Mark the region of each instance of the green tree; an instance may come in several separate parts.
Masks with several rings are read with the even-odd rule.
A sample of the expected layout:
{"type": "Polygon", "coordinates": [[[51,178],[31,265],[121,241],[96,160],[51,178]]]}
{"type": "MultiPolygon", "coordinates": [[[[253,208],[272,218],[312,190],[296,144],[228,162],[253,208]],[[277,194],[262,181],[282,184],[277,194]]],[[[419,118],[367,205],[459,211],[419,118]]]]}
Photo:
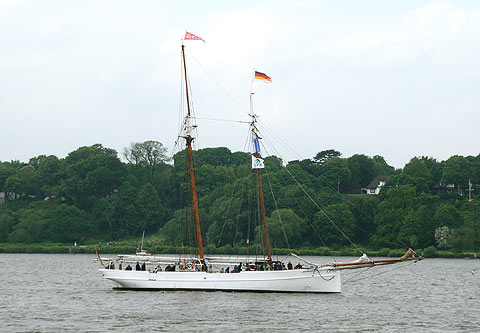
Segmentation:
{"type": "Polygon", "coordinates": [[[341,153],[333,149],[329,149],[317,153],[315,157],[312,159],[316,162],[315,163],[322,165],[327,162],[330,158],[340,157],[341,155],[341,153]]]}
{"type": "Polygon", "coordinates": [[[417,193],[425,193],[428,189],[428,183],[423,179],[419,177],[414,177],[402,172],[393,176],[388,179],[385,185],[380,192],[380,199],[383,200],[387,191],[392,188],[403,185],[412,185],[416,189],[417,193]]]}
{"type": "Polygon", "coordinates": [[[473,238],[473,247],[470,249],[478,250],[480,241],[480,202],[476,199],[471,201],[470,201],[463,205],[460,212],[463,218],[464,222],[464,228],[471,230],[471,234],[473,238]]]}
{"type": "Polygon", "coordinates": [[[374,195],[367,196],[346,196],[345,201],[352,213],[354,217],[356,226],[355,238],[359,243],[366,244],[371,236],[375,234],[376,229],[376,225],[374,221],[375,211],[378,204],[378,197],[374,195]]]}
{"type": "MultiPolygon", "coordinates": [[[[290,185],[282,187],[281,194],[277,200],[279,208],[291,209],[299,216],[304,219],[312,219],[314,215],[318,210],[311,200],[310,201],[301,188],[296,185],[290,185]]],[[[329,202],[330,200],[326,201],[329,202]]]]}
{"type": "Polygon", "coordinates": [[[13,212],[7,209],[2,209],[4,210],[0,210],[0,242],[7,242],[9,234],[12,232],[12,228],[16,223],[17,221],[15,220],[13,212]]]}
{"type": "Polygon", "coordinates": [[[423,163],[429,170],[432,176],[433,183],[436,183],[441,180],[442,176],[442,172],[443,168],[441,163],[440,163],[435,159],[431,157],[423,156],[422,155],[421,159],[423,163]]]}
{"type": "Polygon", "coordinates": [[[126,170],[124,165],[118,158],[115,151],[97,144],[89,147],[82,147],[71,153],[66,157],[65,162],[64,175],[59,187],[60,195],[66,198],[69,203],[73,204],[79,208],[88,210],[92,208],[96,199],[111,195],[117,190],[126,176],[126,170]]]}
{"type": "Polygon", "coordinates": [[[196,168],[196,179],[197,191],[199,196],[203,196],[217,188],[221,187],[222,185],[227,184],[234,180],[234,175],[231,169],[225,166],[219,166],[215,167],[209,164],[205,164],[200,167],[196,168]]]}
{"type": "MultiPolygon", "coordinates": [[[[304,236],[307,231],[307,225],[305,221],[297,215],[290,209],[280,209],[272,212],[271,217],[267,219],[268,232],[271,243],[274,247],[288,248],[290,244],[290,248],[298,248],[302,245],[304,236]]],[[[263,226],[259,226],[257,228],[263,228],[263,226]]]]}
{"type": "Polygon", "coordinates": [[[41,155],[30,159],[29,164],[31,166],[35,169],[35,172],[33,178],[35,189],[36,196],[40,199],[42,199],[48,196],[54,196],[57,194],[59,185],[61,180],[63,167],[63,161],[52,155],[48,156],[44,155],[41,155]]]}
{"type": "Polygon", "coordinates": [[[34,196],[35,192],[35,188],[33,179],[35,170],[32,166],[25,166],[17,170],[15,174],[7,178],[4,185],[6,192],[15,193],[22,196],[30,196],[28,195],[34,196]]]}
{"type": "Polygon", "coordinates": [[[469,179],[474,177],[475,174],[474,165],[471,160],[466,158],[462,156],[454,155],[444,162],[443,169],[442,181],[446,184],[452,184],[464,186],[467,186],[469,179]]]}
{"type": "Polygon", "coordinates": [[[130,147],[124,149],[124,157],[131,163],[137,166],[142,165],[147,165],[150,171],[149,176],[149,181],[152,182],[158,165],[164,163],[168,161],[167,152],[167,148],[164,147],[162,143],[154,140],[150,140],[140,143],[131,143],[130,147]]]}
{"type": "Polygon", "coordinates": [[[376,176],[375,173],[373,160],[369,157],[365,155],[361,154],[355,154],[347,159],[348,166],[351,171],[351,178],[353,183],[357,184],[358,187],[364,187],[368,185],[374,178],[376,176]]]}
{"type": "Polygon", "coordinates": [[[463,218],[458,211],[454,206],[448,203],[441,203],[438,207],[433,217],[434,222],[436,227],[446,226],[450,228],[455,228],[459,227],[463,225],[463,218]]]}
{"type": "Polygon", "coordinates": [[[419,205],[419,201],[417,197],[415,187],[411,185],[401,185],[387,190],[384,200],[378,204],[375,216],[375,222],[377,225],[377,229],[376,233],[371,240],[373,245],[380,247],[383,246],[389,247],[402,245],[401,230],[404,225],[405,218],[415,212],[419,205]]]}
{"type": "Polygon", "coordinates": [[[427,204],[422,205],[416,210],[415,215],[415,223],[412,227],[413,233],[416,237],[418,241],[418,246],[424,248],[431,246],[435,244],[435,233],[436,225],[434,220],[433,215],[435,211],[433,207],[427,203],[427,204]]]}
{"type": "Polygon", "coordinates": [[[0,192],[7,191],[5,187],[5,183],[7,179],[11,176],[13,176],[16,172],[15,168],[10,165],[10,163],[0,163],[0,192]]]}
{"type": "Polygon", "coordinates": [[[474,236],[470,228],[466,227],[461,227],[454,230],[451,242],[453,248],[458,251],[473,250],[474,248],[474,236]]]}
{"type": "Polygon", "coordinates": [[[48,212],[48,220],[46,224],[50,240],[56,242],[81,242],[91,237],[92,230],[92,226],[86,212],[74,206],[70,206],[66,204],[60,204],[48,212]]]}
{"type": "Polygon", "coordinates": [[[112,239],[121,239],[127,236],[137,236],[141,234],[143,230],[143,226],[140,215],[135,204],[135,198],[137,198],[139,194],[138,189],[131,184],[130,182],[126,181],[120,187],[117,193],[109,200],[107,208],[105,212],[104,217],[108,223],[108,229],[112,239]]]}
{"type": "Polygon", "coordinates": [[[162,202],[160,200],[157,192],[153,186],[149,183],[145,183],[142,187],[139,192],[139,197],[137,201],[136,205],[139,209],[140,213],[140,218],[142,222],[143,228],[147,233],[157,232],[160,226],[166,223],[167,214],[162,202]]]}
{"type": "MultiPolygon", "coordinates": [[[[234,219],[230,218],[227,218],[220,221],[215,220],[209,227],[206,235],[207,243],[216,246],[233,245],[237,241],[236,237],[238,232],[238,225],[234,219]]],[[[239,242],[243,239],[240,233],[239,242]]]]}
{"type": "Polygon", "coordinates": [[[372,159],[373,160],[374,168],[374,172],[375,176],[383,175],[387,176],[388,175],[393,175],[395,171],[394,167],[390,166],[385,160],[384,157],[378,155],[374,155],[372,159]]]}
{"type": "Polygon", "coordinates": [[[403,221],[399,234],[399,241],[401,244],[405,244],[411,247],[416,247],[418,246],[424,248],[435,244],[435,229],[436,231],[435,223],[433,219],[433,215],[432,208],[426,205],[422,205],[415,210],[409,210],[403,221]]]}
{"type": "Polygon", "coordinates": [[[242,227],[246,226],[247,218],[247,212],[241,209],[242,199],[239,195],[239,193],[233,193],[229,186],[228,190],[217,192],[223,194],[216,199],[209,207],[208,221],[213,222],[208,228],[207,238],[208,242],[216,246],[228,244],[232,244],[233,246],[239,241],[244,238],[242,227]],[[236,238],[240,235],[240,239],[236,238]]]}
{"type": "MultiPolygon", "coordinates": [[[[193,217],[193,209],[190,207],[185,207],[174,212],[173,217],[162,227],[162,232],[168,245],[177,246],[184,244],[188,246],[197,246],[195,229],[193,217]]],[[[205,246],[205,236],[206,234],[204,228],[208,225],[206,219],[207,215],[205,211],[200,210],[199,214],[200,218],[200,224],[202,228],[202,239],[205,246]]]]}
{"type": "MultiPolygon", "coordinates": [[[[316,234],[320,235],[322,241],[328,246],[334,245],[335,244],[348,245],[349,241],[342,234],[338,229],[342,230],[345,235],[353,241],[355,241],[355,229],[356,231],[355,219],[347,204],[342,203],[340,204],[333,204],[327,206],[315,214],[313,221],[313,225],[316,234]]],[[[324,245],[313,237],[311,238],[313,244],[324,245]]]]}
{"type": "Polygon", "coordinates": [[[265,157],[265,167],[266,171],[271,171],[276,172],[281,171],[283,167],[282,160],[279,158],[275,156],[267,156],[269,157],[265,157]]]}
{"type": "Polygon", "coordinates": [[[425,160],[415,157],[410,160],[410,162],[405,165],[403,172],[407,175],[411,177],[411,181],[416,187],[418,192],[428,192],[430,188],[433,184],[433,178],[432,174],[429,169],[425,160]]]}
{"type": "Polygon", "coordinates": [[[186,209],[181,209],[176,211],[171,219],[163,226],[162,230],[165,240],[166,244],[169,245],[178,246],[184,243],[188,244],[182,232],[184,228],[183,221],[185,220],[184,217],[186,213],[186,209]]]}
{"type": "Polygon", "coordinates": [[[334,157],[329,159],[322,165],[321,172],[321,176],[325,184],[331,188],[337,190],[337,185],[343,180],[351,180],[351,172],[348,166],[348,162],[344,159],[338,158],[339,157],[334,157]]]}
{"type": "Polygon", "coordinates": [[[8,237],[9,242],[16,243],[34,243],[39,242],[45,239],[45,228],[47,220],[46,215],[43,210],[39,209],[21,209],[14,214],[18,222],[18,223],[14,225],[11,232],[8,237]]]}

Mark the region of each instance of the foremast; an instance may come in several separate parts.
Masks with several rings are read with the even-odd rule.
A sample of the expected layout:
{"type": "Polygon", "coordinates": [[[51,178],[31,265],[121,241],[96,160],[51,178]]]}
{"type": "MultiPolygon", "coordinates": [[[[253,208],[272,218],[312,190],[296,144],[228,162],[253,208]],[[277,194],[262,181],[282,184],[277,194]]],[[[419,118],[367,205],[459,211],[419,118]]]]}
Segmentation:
{"type": "MultiPolygon", "coordinates": [[[[257,176],[258,189],[260,205],[262,219],[264,232],[265,244],[267,255],[268,260],[271,266],[272,259],[271,251],[268,233],[268,227],[267,227],[263,193],[261,175],[261,168],[263,168],[263,163],[261,167],[256,167],[252,164],[252,167],[256,168],[257,176]]],[[[258,130],[256,126],[257,119],[257,115],[254,114],[253,109],[252,94],[250,94],[250,110],[251,122],[250,127],[252,138],[254,150],[254,155],[256,159],[261,159],[259,141],[261,138],[258,133],[258,130]]]]}
{"type": "Polygon", "coordinates": [[[191,117],[190,100],[189,95],[187,73],[185,55],[184,45],[182,43],[182,55],[184,71],[184,76],[186,93],[187,109],[187,115],[184,122],[185,128],[185,136],[183,137],[186,141],[186,145],[188,157],[190,178],[191,181],[192,197],[194,213],[194,217],[196,232],[197,243],[198,243],[199,256],[202,261],[204,260],[203,246],[200,225],[198,209],[198,202],[196,192],[194,172],[193,164],[192,151],[192,143],[194,139],[192,135],[194,127],[191,122],[191,117]]]}

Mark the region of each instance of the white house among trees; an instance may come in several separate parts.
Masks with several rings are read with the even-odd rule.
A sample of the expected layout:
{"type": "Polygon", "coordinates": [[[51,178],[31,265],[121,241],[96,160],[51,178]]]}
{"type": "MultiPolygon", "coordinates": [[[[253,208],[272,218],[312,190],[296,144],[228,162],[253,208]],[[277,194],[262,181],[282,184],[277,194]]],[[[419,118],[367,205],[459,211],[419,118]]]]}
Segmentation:
{"type": "Polygon", "coordinates": [[[385,184],[386,182],[391,176],[378,176],[374,179],[373,179],[367,187],[362,189],[362,193],[365,193],[371,195],[378,195],[381,189],[385,184]]]}

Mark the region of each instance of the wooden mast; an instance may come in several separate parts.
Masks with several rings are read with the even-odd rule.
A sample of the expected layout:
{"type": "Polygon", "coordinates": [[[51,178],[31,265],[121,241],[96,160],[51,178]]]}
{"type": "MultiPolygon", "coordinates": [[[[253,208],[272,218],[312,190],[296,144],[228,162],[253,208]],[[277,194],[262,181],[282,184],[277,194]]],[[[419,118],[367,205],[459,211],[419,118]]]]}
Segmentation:
{"type": "MultiPolygon", "coordinates": [[[[260,206],[261,210],[262,219],[264,230],[266,250],[267,250],[267,257],[269,261],[271,267],[271,261],[272,261],[270,245],[266,220],[266,216],[264,204],[263,190],[262,188],[261,173],[260,168],[257,168],[257,177],[259,193],[260,206]]],[[[250,95],[250,109],[252,120],[251,126],[252,130],[252,135],[257,141],[261,139],[258,134],[255,124],[256,120],[256,117],[253,112],[252,92],[250,95]]],[[[255,157],[260,158],[259,150],[255,149],[255,157]]]]}
{"type": "MultiPolygon", "coordinates": [[[[185,137],[188,155],[190,176],[192,191],[192,196],[194,213],[196,232],[199,254],[200,259],[203,260],[204,258],[202,239],[199,217],[198,208],[198,204],[195,184],[193,164],[192,153],[192,146],[191,144],[194,139],[190,134],[190,129],[187,128],[187,132],[185,137]]],[[[186,65],[184,49],[184,45],[182,43],[182,54],[184,70],[185,85],[186,89],[187,108],[188,112],[187,116],[187,120],[189,123],[191,115],[188,86],[186,65]]],[[[187,127],[191,126],[188,122],[187,127]]]]}
{"type": "MultiPolygon", "coordinates": [[[[257,169],[257,175],[259,191],[259,196],[261,211],[262,218],[264,230],[265,240],[266,247],[268,260],[270,261],[272,260],[271,256],[271,252],[269,239],[267,225],[266,220],[266,216],[264,204],[264,200],[262,186],[261,177],[261,173],[260,169],[257,169]]],[[[260,155],[257,151],[254,155],[259,159],[260,155]]],[[[255,138],[259,139],[258,134],[255,138]]]]}

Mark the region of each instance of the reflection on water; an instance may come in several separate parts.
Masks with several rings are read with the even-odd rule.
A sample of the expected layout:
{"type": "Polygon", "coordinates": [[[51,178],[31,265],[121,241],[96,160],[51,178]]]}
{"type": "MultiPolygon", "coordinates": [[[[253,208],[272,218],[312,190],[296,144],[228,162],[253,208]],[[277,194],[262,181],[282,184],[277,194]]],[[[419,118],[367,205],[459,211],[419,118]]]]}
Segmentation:
{"type": "MultiPolygon", "coordinates": [[[[442,259],[429,259],[413,264],[407,264],[398,269],[396,265],[368,270],[358,275],[358,270],[343,272],[343,292],[339,294],[300,294],[209,292],[148,292],[112,290],[112,283],[103,279],[97,269],[97,264],[92,261],[95,255],[49,254],[0,254],[0,279],[1,283],[0,318],[3,331],[146,331],[201,330],[272,331],[330,330],[342,332],[361,331],[411,332],[426,331],[480,331],[480,260],[442,259]]],[[[323,263],[331,259],[321,257],[308,257],[312,261],[323,263]]]]}

